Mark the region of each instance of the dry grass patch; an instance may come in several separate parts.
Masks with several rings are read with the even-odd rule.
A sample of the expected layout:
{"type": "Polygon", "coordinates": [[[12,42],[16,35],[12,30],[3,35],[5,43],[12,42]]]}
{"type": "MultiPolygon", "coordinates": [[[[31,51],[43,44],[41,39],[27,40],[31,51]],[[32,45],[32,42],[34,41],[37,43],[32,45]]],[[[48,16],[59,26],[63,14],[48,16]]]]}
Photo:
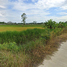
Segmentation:
{"type": "Polygon", "coordinates": [[[12,53],[8,51],[2,50],[4,51],[0,51],[0,67],[25,67],[25,64],[28,57],[28,55],[25,55],[21,52],[17,53],[19,54],[15,53],[12,53]]]}
{"type": "Polygon", "coordinates": [[[67,33],[66,33],[64,34],[63,34],[52,39],[48,41],[48,42],[45,47],[45,54],[46,58],[45,56],[46,59],[47,55],[53,55],[55,51],[58,51],[59,46],[60,48],[61,42],[63,42],[67,40],[67,33]]]}

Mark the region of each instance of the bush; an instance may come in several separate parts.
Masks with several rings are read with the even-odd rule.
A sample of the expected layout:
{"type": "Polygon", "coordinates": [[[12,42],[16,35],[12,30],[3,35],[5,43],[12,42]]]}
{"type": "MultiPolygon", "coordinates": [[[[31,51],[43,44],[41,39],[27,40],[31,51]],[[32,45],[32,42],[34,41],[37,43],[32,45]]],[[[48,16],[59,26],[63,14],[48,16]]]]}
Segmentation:
{"type": "Polygon", "coordinates": [[[20,50],[19,46],[17,46],[15,42],[11,42],[13,43],[6,43],[0,44],[0,50],[14,51],[15,52],[20,50]]]}

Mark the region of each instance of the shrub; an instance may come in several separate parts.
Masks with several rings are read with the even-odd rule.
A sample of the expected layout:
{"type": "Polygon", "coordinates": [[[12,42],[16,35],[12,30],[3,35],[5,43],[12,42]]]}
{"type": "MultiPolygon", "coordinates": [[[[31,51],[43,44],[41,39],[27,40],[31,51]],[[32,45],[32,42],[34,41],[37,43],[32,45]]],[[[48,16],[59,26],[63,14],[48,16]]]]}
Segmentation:
{"type": "Polygon", "coordinates": [[[6,43],[0,44],[0,50],[3,50],[12,51],[16,52],[20,50],[19,46],[17,46],[15,42],[11,42],[13,43],[6,43]]]}

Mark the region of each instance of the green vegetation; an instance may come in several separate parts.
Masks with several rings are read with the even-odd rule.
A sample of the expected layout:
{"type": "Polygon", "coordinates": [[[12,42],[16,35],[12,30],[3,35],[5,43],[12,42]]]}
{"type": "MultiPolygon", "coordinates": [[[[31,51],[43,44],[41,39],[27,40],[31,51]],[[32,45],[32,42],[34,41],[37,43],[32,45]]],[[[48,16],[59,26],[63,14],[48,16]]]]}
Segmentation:
{"type": "Polygon", "coordinates": [[[0,43],[5,43],[3,42],[7,43],[12,42],[16,42],[18,44],[22,44],[32,40],[35,40],[35,38],[39,38],[41,35],[41,33],[45,30],[43,29],[35,29],[31,30],[33,29],[29,29],[25,31],[16,32],[18,31],[12,31],[14,32],[8,31],[4,32],[0,32],[0,43]]]}
{"type": "Polygon", "coordinates": [[[44,25],[32,24],[33,25],[29,24],[31,25],[23,25],[25,26],[19,25],[0,25],[0,27],[43,27],[44,25]]]}
{"type": "Polygon", "coordinates": [[[61,28],[63,28],[67,26],[67,23],[61,22],[61,21],[58,23],[57,24],[54,20],[53,22],[51,18],[50,20],[47,21],[49,22],[45,22],[45,27],[49,28],[50,29],[61,28]]]}
{"type": "Polygon", "coordinates": [[[56,25],[56,22],[51,20],[52,19],[48,20],[49,21],[45,23],[45,25],[46,27],[51,29],[55,29],[56,25]]]}
{"type": "MultiPolygon", "coordinates": [[[[58,42],[61,40],[57,40],[60,38],[56,38],[59,36],[63,34],[67,33],[66,30],[67,32],[67,23],[62,22],[56,23],[55,21],[49,20],[47,21],[49,22],[43,23],[45,24],[41,26],[44,26],[44,29],[35,29],[37,28],[33,29],[28,29],[24,31],[12,31],[0,32],[0,67],[5,67],[3,66],[8,67],[37,67],[37,65],[43,61],[44,57],[48,56],[46,55],[50,55],[55,51],[56,51],[58,47],[58,42]]],[[[32,25],[35,26],[37,25],[32,25]]],[[[24,26],[26,26],[25,24],[24,26]]]]}
{"type": "Polygon", "coordinates": [[[0,27],[22,27],[22,25],[0,25],[0,27]]]}

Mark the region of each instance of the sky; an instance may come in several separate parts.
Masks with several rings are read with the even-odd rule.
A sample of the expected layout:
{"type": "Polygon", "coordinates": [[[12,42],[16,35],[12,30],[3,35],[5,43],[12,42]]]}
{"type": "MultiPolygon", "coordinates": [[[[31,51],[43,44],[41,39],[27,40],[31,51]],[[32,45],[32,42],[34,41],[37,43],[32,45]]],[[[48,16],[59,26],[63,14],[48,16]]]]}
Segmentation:
{"type": "Polygon", "coordinates": [[[51,19],[54,21],[58,22],[62,21],[63,22],[67,21],[67,0],[0,0],[0,21],[9,22],[10,21],[14,22],[19,23],[22,21],[21,16],[23,13],[26,13],[27,19],[26,18],[26,23],[30,23],[34,21],[40,22],[44,22],[51,19]]]}

